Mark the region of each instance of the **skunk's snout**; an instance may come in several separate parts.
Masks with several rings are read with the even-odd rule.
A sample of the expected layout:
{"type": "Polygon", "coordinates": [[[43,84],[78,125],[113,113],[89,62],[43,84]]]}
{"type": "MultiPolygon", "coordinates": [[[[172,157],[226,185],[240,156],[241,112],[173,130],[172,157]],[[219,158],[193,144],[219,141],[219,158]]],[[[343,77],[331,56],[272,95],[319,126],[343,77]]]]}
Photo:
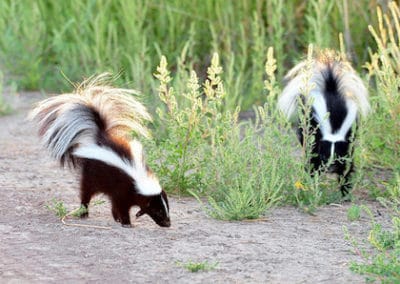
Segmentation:
{"type": "Polygon", "coordinates": [[[171,225],[171,223],[169,219],[168,220],[160,221],[162,222],[157,222],[158,225],[162,227],[170,227],[171,225]]]}

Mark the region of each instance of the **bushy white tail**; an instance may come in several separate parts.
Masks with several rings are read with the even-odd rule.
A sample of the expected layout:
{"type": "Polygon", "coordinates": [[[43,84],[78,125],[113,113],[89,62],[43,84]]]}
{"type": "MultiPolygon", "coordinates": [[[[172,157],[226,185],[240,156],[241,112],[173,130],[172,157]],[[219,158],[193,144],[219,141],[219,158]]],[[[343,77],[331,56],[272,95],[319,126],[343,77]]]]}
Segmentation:
{"type": "Polygon", "coordinates": [[[114,88],[103,84],[109,74],[103,74],[85,81],[78,87],[75,93],[59,95],[47,99],[39,103],[33,111],[29,114],[29,118],[39,124],[39,134],[42,138],[42,142],[48,149],[53,157],[61,162],[74,163],[73,153],[78,147],[95,145],[101,132],[117,137],[128,136],[132,131],[145,136],[149,136],[149,132],[144,125],[144,120],[150,120],[151,118],[145,107],[132,96],[138,93],[133,90],[114,88]]]}
{"type": "Polygon", "coordinates": [[[338,92],[348,100],[353,101],[356,105],[359,113],[363,116],[367,115],[370,109],[368,98],[368,92],[362,80],[351,66],[349,62],[339,56],[335,53],[329,50],[324,50],[311,60],[302,61],[289,71],[284,80],[288,82],[278,100],[278,107],[287,118],[291,119],[296,116],[298,108],[298,101],[301,96],[307,99],[311,98],[310,94],[318,92],[319,93],[325,92],[325,79],[324,75],[329,68],[333,75],[338,80],[338,92]]]}

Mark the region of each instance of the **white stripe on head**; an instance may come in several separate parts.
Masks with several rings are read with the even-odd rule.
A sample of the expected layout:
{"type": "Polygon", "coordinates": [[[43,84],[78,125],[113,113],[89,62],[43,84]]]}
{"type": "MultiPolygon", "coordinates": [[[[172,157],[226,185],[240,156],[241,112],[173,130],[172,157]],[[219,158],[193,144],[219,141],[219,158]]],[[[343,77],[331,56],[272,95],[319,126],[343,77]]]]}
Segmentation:
{"type": "Polygon", "coordinates": [[[163,203],[164,208],[168,218],[169,218],[169,212],[168,207],[165,200],[164,199],[164,198],[161,194],[162,205],[163,203]]]}
{"type": "Polygon", "coordinates": [[[330,158],[333,159],[334,158],[335,146],[335,142],[333,142],[331,143],[331,147],[330,158]]]}

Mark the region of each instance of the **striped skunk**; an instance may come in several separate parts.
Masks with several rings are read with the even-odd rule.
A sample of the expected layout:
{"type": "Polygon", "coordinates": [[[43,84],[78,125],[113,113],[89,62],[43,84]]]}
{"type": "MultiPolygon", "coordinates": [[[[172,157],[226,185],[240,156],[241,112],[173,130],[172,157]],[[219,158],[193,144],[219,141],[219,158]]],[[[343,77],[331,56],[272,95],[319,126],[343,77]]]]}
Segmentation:
{"type": "MultiPolygon", "coordinates": [[[[169,206],[167,196],[156,177],[145,163],[142,145],[136,140],[129,141],[129,135],[132,131],[148,137],[148,131],[143,125],[143,121],[151,119],[145,107],[133,98],[135,91],[115,88],[102,84],[107,78],[108,74],[103,74],[85,81],[71,94],[63,94],[46,99],[38,104],[29,114],[29,118],[38,124],[39,134],[44,145],[50,152],[52,157],[59,161],[62,167],[66,164],[71,168],[79,169],[81,173],[80,189],[81,203],[87,210],[91,199],[95,194],[102,193],[109,197],[112,205],[112,215],[115,221],[119,222],[125,227],[131,227],[129,211],[131,207],[135,205],[140,207],[137,217],[147,213],[159,226],[170,227],[169,206]]],[[[87,213],[81,217],[88,217],[87,213]]]]}
{"type": "MultiPolygon", "coordinates": [[[[338,174],[339,179],[343,179],[343,184],[340,189],[344,197],[352,187],[350,180],[354,167],[352,158],[353,154],[353,148],[351,144],[354,140],[357,121],[360,113],[363,117],[368,114],[370,107],[368,100],[368,92],[361,79],[356,73],[347,60],[332,50],[322,50],[310,60],[303,61],[290,70],[285,78],[287,83],[278,100],[278,107],[289,120],[295,118],[300,108],[303,113],[306,108],[298,106],[300,99],[303,106],[308,104],[311,110],[306,116],[309,120],[309,133],[314,136],[314,143],[311,148],[310,169],[312,174],[326,167],[329,172],[338,174]]],[[[298,128],[297,133],[299,141],[303,146],[306,142],[303,136],[303,130],[298,119],[298,128]]]]}

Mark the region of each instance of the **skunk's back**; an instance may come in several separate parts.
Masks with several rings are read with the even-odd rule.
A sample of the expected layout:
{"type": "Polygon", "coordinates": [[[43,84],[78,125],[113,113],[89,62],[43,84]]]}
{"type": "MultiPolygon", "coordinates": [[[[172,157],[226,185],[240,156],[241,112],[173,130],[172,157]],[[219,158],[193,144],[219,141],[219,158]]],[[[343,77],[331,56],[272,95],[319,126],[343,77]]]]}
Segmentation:
{"type": "Polygon", "coordinates": [[[308,61],[302,61],[289,71],[285,78],[287,83],[283,91],[278,100],[278,107],[285,116],[290,119],[296,116],[298,108],[298,101],[300,97],[306,98],[308,100],[311,98],[315,99],[315,95],[322,95],[328,99],[336,97],[336,103],[342,100],[349,101],[355,104],[359,113],[364,117],[368,114],[370,107],[368,100],[368,92],[363,82],[351,66],[349,62],[339,56],[335,53],[329,50],[324,50],[312,59],[308,61]]]}

